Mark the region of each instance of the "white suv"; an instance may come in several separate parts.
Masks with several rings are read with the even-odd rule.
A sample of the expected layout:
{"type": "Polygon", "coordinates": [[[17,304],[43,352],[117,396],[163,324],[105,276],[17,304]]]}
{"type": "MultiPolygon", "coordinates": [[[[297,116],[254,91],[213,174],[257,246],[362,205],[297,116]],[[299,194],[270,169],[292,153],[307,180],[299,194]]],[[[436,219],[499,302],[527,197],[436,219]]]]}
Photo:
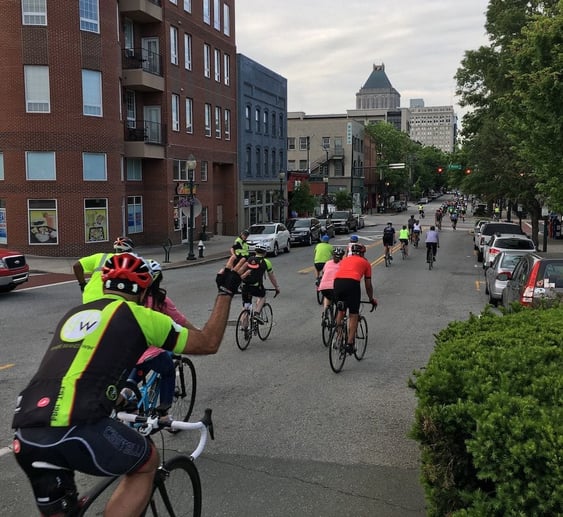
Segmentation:
{"type": "Polygon", "coordinates": [[[515,234],[494,234],[484,246],[483,251],[484,260],[483,263],[483,269],[491,266],[497,254],[503,251],[514,251],[531,252],[536,250],[536,247],[533,241],[525,235],[515,234]]]}

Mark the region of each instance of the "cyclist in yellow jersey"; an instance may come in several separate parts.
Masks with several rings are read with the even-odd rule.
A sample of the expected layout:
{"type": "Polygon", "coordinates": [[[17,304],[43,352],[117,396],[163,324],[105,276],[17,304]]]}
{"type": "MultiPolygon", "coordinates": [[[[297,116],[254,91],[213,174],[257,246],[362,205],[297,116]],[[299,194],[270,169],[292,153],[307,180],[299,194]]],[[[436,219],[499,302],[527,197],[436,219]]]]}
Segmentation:
{"type": "Polygon", "coordinates": [[[409,229],[408,231],[407,225],[403,225],[401,229],[399,231],[399,241],[401,242],[405,252],[405,255],[408,256],[408,245],[410,234],[409,229]]]}
{"type": "Polygon", "coordinates": [[[39,510],[42,515],[64,515],[78,501],[74,475],[75,471],[101,476],[124,475],[106,505],[104,516],[141,515],[150,497],[154,475],[159,463],[158,452],[152,441],[129,426],[111,417],[115,403],[130,371],[149,344],[178,353],[215,354],[221,343],[228,319],[232,298],[246,272],[246,261],[241,259],[236,265],[233,255],[215,279],[219,292],[209,319],[202,330],[184,328],[166,315],[141,305],[153,280],[150,268],[145,259],[130,253],[118,253],[109,258],[102,268],[103,297],[71,309],[60,321],[38,369],[27,386],[19,393],[12,426],[15,430],[12,450],[19,465],[30,480],[39,510]]]}
{"type": "Polygon", "coordinates": [[[333,246],[329,242],[329,236],[325,234],[321,237],[321,241],[315,247],[314,258],[315,276],[316,274],[315,283],[318,286],[322,270],[326,262],[332,258],[333,246]]]}

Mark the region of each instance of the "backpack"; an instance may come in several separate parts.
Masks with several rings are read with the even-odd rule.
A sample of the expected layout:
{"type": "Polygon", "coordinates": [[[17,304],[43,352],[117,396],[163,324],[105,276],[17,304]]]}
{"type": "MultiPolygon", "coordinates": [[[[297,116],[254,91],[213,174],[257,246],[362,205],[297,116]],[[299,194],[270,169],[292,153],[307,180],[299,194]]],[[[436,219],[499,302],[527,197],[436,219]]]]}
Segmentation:
{"type": "Polygon", "coordinates": [[[264,274],[266,270],[266,265],[263,257],[252,256],[248,258],[246,263],[250,272],[250,274],[245,278],[243,280],[244,283],[250,285],[258,284],[262,284],[264,274]]]}

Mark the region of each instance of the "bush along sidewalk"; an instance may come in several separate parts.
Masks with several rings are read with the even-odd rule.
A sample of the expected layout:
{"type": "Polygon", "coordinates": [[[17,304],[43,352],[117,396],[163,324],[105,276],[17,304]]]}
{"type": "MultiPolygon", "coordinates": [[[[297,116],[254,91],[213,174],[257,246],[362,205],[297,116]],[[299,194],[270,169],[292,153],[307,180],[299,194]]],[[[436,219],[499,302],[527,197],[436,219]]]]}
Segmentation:
{"type": "Polygon", "coordinates": [[[563,306],[553,308],[527,309],[499,317],[487,309],[479,316],[472,315],[467,321],[451,323],[436,336],[436,346],[426,367],[416,372],[409,382],[418,399],[415,422],[410,436],[420,443],[422,462],[422,482],[425,490],[429,516],[563,516],[563,306]]]}

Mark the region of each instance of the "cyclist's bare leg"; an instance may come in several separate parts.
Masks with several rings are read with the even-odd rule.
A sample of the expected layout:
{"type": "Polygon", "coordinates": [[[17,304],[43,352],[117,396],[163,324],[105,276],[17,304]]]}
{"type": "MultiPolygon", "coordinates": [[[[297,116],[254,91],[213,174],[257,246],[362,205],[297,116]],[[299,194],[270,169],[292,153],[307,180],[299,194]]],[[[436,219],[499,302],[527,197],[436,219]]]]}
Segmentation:
{"type": "Polygon", "coordinates": [[[265,302],[265,297],[259,297],[261,298],[256,298],[255,311],[258,315],[259,314],[263,307],[265,302]]]}
{"type": "Polygon", "coordinates": [[[152,453],[148,461],[139,469],[134,473],[124,476],[105,507],[104,517],[137,517],[143,512],[151,496],[154,477],[157,468],[159,464],[159,455],[157,449],[152,445],[152,453]]]}
{"type": "Polygon", "coordinates": [[[355,343],[355,339],[357,328],[359,318],[359,314],[349,314],[348,323],[348,343],[346,344],[353,344],[355,343]]]}

